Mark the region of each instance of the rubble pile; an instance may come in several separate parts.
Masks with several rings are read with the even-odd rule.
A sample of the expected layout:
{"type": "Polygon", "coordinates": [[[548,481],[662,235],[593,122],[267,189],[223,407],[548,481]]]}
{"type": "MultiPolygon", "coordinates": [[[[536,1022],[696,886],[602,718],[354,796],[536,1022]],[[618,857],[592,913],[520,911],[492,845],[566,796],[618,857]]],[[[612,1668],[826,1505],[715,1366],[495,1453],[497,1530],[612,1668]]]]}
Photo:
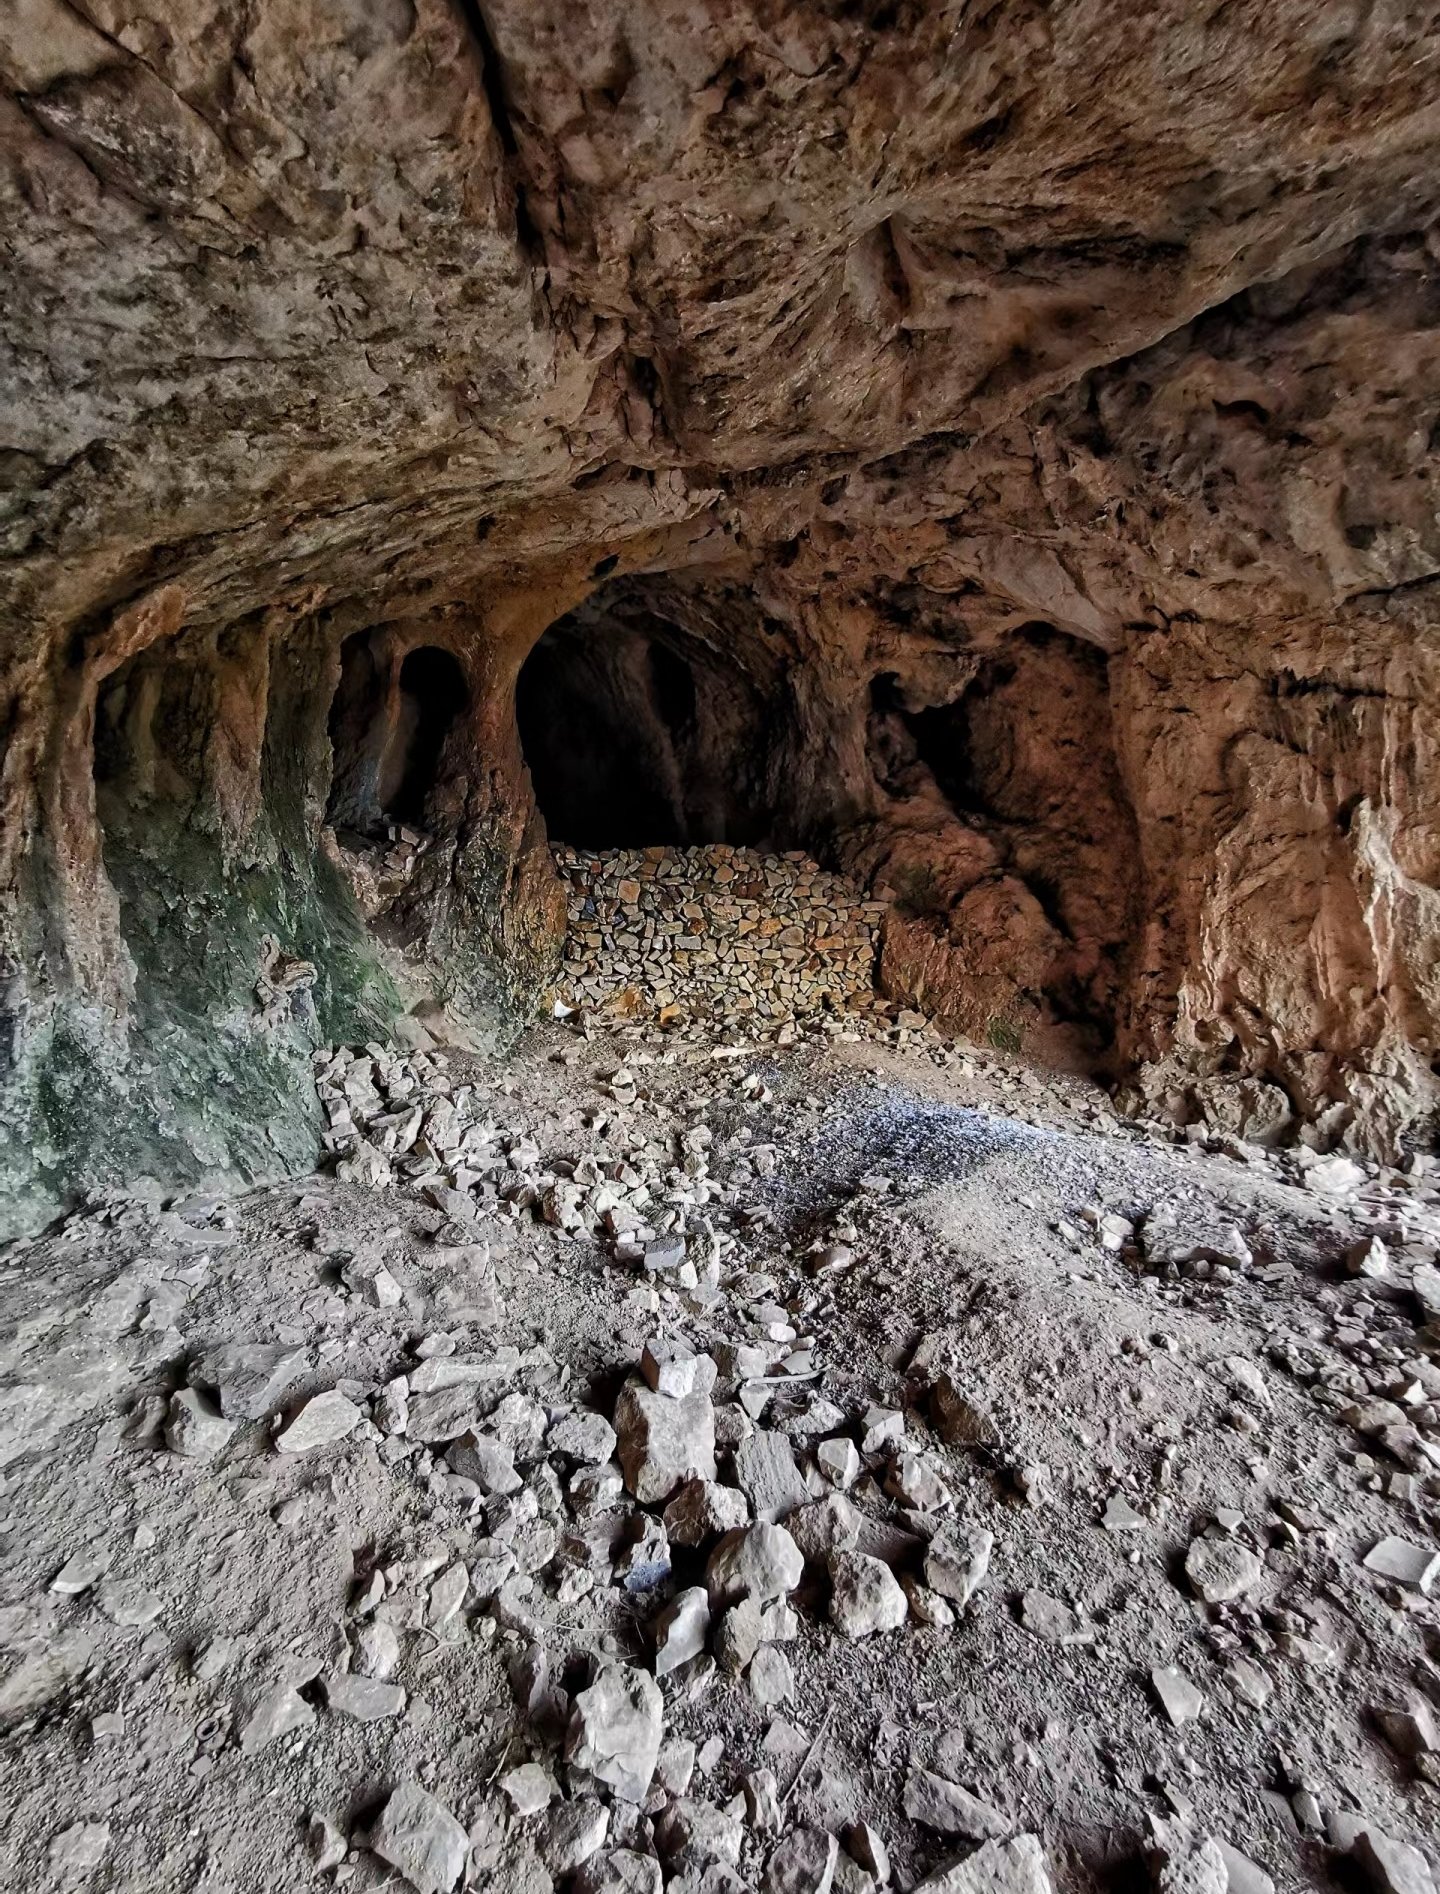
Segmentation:
{"type": "Polygon", "coordinates": [[[562,976],[563,995],[573,1005],[639,1016],[775,1026],[826,1007],[844,1010],[871,1000],[884,903],[865,900],[844,878],[825,872],[802,853],[770,854],[721,844],[704,847],[593,852],[566,848],[555,851],[556,865],[568,884],[568,934],[562,976]]]}
{"type": "MultiPolygon", "coordinates": [[[[150,1492],[148,1520],[125,1497],[48,1523],[32,1586],[0,1616],[0,1719],[52,1718],[50,1769],[123,1768],[121,1739],[171,1691],[205,1781],[237,1807],[287,1810],[257,1888],[292,1884],[302,1847],[320,1885],[571,1894],[1046,1894],[1071,1883],[1076,1835],[1109,1824],[1109,1850],[1146,1858],[1157,1894],[1269,1894],[1298,1858],[1336,1868],[1375,1894],[1435,1894],[1427,1836],[1440,1779],[1440,1692],[1422,1642],[1440,1623],[1436,1177],[1341,1158],[1098,1140],[1086,1106],[1068,1142],[1008,1117],[1008,1071],[971,1054],[1002,1112],[929,1106],[818,1044],[764,1058],[692,1063],[655,1021],[597,1041],[584,1015],[549,1027],[515,1069],[372,1045],[316,1056],[335,1174],[243,1201],[115,1199],[72,1216],[54,1243],[82,1262],[123,1243],[145,1286],[113,1300],[146,1379],[111,1446],[124,1495],[150,1492]],[[982,1181],[956,1248],[925,1205],[965,1175],[969,1137],[980,1138],[982,1181]],[[1060,1280],[1052,1324],[1013,1305],[1003,1283],[1060,1280]],[[88,1664],[80,1745],[56,1706],[88,1664]],[[1007,1229],[984,1222],[991,1197],[1025,1228],[1018,1276],[1007,1229]],[[1284,1205],[1306,1218],[1305,1271],[1275,1219],[1284,1205]],[[1002,1172],[1018,1138],[1034,1153],[1019,1192],[1002,1172]],[[1255,1819],[1257,1784],[1288,1840],[1255,1819]],[[210,1603],[179,1632],[192,1588],[210,1603]],[[1063,1211],[1036,1210],[1053,1182],[1063,1211]]],[[[42,1830],[56,1875],[107,1874],[151,1845],[134,1797],[86,1798],[42,1830]]],[[[33,1369],[0,1450],[30,1519],[45,1518],[27,1470],[42,1408],[33,1369]]],[[[67,1364],[78,1346],[73,1313],[56,1330],[67,1364]]],[[[935,1072],[916,1032],[913,1071],[935,1072]]]]}

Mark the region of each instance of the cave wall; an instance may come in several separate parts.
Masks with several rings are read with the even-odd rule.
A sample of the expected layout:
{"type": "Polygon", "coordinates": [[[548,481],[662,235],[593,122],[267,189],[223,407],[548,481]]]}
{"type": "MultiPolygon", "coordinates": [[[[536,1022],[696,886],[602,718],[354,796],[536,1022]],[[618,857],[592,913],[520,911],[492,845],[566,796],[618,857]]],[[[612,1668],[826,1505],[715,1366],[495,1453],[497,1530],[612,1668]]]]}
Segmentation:
{"type": "Polygon", "coordinates": [[[1288,0],[1197,15],[1193,6],[838,7],[815,0],[560,5],[558,0],[281,0],[250,10],[219,0],[26,0],[0,21],[0,733],[0,1222],[108,1176],[270,1172],[303,1160],[313,1135],[304,1061],[317,1037],[433,1030],[498,1045],[545,990],[562,916],[515,715],[516,678],[549,628],[589,642],[622,699],[610,641],[658,620],[712,700],[666,768],[670,815],[696,829],[747,817],[872,879],[896,898],[886,978],[958,1024],[1034,1045],[1063,1029],[1151,1110],[1392,1151],[1433,1131],[1439,383],[1435,22],[1406,0],[1361,14],[1288,0]],[[465,684],[402,871],[349,846],[347,822],[381,830],[406,652],[449,651],[465,684]],[[331,714],[347,639],[385,654],[372,754],[335,726],[356,799],[332,806],[331,714]]]}

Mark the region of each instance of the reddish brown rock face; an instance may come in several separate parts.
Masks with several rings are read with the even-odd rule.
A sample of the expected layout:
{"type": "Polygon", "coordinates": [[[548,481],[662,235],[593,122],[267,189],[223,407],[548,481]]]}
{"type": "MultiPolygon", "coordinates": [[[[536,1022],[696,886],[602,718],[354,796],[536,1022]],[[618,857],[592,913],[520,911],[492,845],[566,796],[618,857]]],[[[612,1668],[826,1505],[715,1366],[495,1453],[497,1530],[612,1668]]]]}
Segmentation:
{"type": "Polygon", "coordinates": [[[543,844],[587,804],[596,840],[765,840],[817,850],[893,898],[887,981],[967,1030],[1066,1046],[1156,1107],[1254,1135],[1308,1134],[1392,1153],[1431,1132],[1437,1011],[1437,525],[1436,35],[1425,9],[1062,7],[517,0],[125,5],[28,0],[0,24],[4,424],[0,463],[0,1074],[8,1222],[91,1177],[273,1171],[311,1148],[305,1053],[317,1038],[435,1024],[482,1042],[514,1030],[551,967],[564,909],[543,844]]]}

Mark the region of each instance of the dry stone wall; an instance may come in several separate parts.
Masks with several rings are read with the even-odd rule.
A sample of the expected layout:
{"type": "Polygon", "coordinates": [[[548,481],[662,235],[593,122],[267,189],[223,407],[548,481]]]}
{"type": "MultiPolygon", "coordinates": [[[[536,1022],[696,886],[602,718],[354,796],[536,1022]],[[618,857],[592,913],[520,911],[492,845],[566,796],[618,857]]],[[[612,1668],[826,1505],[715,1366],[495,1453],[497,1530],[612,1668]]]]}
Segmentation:
{"type": "Polygon", "coordinates": [[[556,850],[556,863],[567,885],[569,930],[561,978],[561,994],[571,1005],[619,1010],[639,1016],[777,1025],[828,1006],[842,1009],[873,1000],[880,927],[887,909],[799,852],[772,854],[724,845],[693,848],[602,851],[556,850]]]}

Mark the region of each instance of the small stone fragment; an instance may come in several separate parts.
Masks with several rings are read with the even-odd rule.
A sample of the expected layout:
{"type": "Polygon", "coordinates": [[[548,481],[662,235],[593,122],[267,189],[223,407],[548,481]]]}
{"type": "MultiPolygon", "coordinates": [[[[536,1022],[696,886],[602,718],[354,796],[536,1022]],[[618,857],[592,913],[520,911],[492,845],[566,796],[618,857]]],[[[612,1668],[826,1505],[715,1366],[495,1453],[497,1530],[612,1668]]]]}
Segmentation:
{"type": "Polygon", "coordinates": [[[170,1396],[163,1434],[167,1445],[174,1453],[199,1460],[212,1458],[223,1449],[234,1433],[237,1422],[225,1419],[204,1393],[187,1387],[170,1396]]]}
{"type": "Polygon", "coordinates": [[[853,1486],[861,1471],[860,1455],[854,1442],[848,1438],[840,1437],[821,1441],[815,1451],[816,1462],[822,1474],[832,1484],[844,1492],[853,1486]]]}
{"type": "Polygon", "coordinates": [[[548,1449],[565,1455],[582,1465],[602,1465],[612,1457],[616,1446],[616,1432],[603,1415],[585,1410],[577,1410],[551,1424],[545,1441],[548,1449]]]}
{"type": "Polygon", "coordinates": [[[1234,1601],[1250,1592],[1264,1575],[1264,1561],[1260,1555],[1236,1540],[1201,1538],[1192,1541],[1185,1560],[1185,1572],[1192,1589],[1203,1602],[1213,1605],[1234,1601]]]}
{"type": "Polygon", "coordinates": [[[834,1880],[839,1851],[837,1839],[826,1831],[810,1828],[799,1828],[785,1838],[772,1853],[767,1863],[763,1883],[763,1894],[828,1894],[834,1880]]]}
{"type": "Polygon", "coordinates": [[[635,1803],[643,1801],[651,1783],[663,1731],[663,1700],[658,1686],[646,1672],[617,1663],[602,1670],[593,1685],[575,1696],[566,1746],[566,1757],[573,1765],[611,1788],[622,1799],[635,1803]]]}
{"type": "Polygon", "coordinates": [[[49,1590],[61,1596],[78,1596],[95,1585],[108,1571],[110,1560],[108,1552],[101,1550],[94,1552],[76,1552],[71,1555],[50,1583],[49,1590]]]}
{"type": "Polygon", "coordinates": [[[930,1589],[964,1609],[987,1576],[993,1547],[993,1536],[987,1529],[956,1526],[943,1527],[928,1544],[923,1563],[925,1580],[930,1589]]]}
{"type": "Polygon", "coordinates": [[[713,1391],[717,1377],[716,1364],[710,1356],[697,1353],[688,1345],[673,1337],[653,1337],[646,1345],[641,1357],[641,1373],[653,1391],[675,1398],[682,1398],[698,1392],[708,1395],[713,1391]]]}
{"type": "Polygon", "coordinates": [[[110,1837],[109,1823],[102,1821],[78,1821],[53,1836],[49,1845],[48,1854],[50,1865],[60,1877],[66,1877],[89,1873],[99,1866],[109,1845],[110,1837]]]}
{"type": "Polygon", "coordinates": [[[833,1554],[829,1562],[831,1582],[830,1618],[842,1635],[853,1641],[881,1632],[897,1629],[905,1623],[909,1611],[905,1594],[888,1566],[879,1560],[853,1551],[833,1554]]]}
{"type": "Polygon", "coordinates": [[[1150,1673],[1152,1686],[1170,1722],[1177,1727],[1199,1716],[1204,1704],[1204,1694],[1184,1673],[1173,1667],[1154,1667],[1150,1673]]]}
{"type": "Polygon", "coordinates": [[[655,1676],[664,1676],[704,1651],[709,1630],[710,1614],[708,1594],[703,1587],[691,1587],[679,1592],[655,1620],[653,1628],[656,1652],[655,1676]]]}
{"type": "Polygon", "coordinates": [[[254,1700],[241,1726],[239,1740],[241,1752],[247,1757],[258,1753],[272,1742],[294,1730],[308,1727],[315,1722],[315,1712],[292,1685],[281,1682],[263,1691],[254,1700]]]}
{"type": "Polygon", "coordinates": [[[305,1402],[288,1425],[274,1437],[276,1451],[289,1454],[307,1453],[330,1445],[348,1436],[363,1418],[361,1410],[338,1390],[328,1390],[305,1402]]]}
{"type": "Polygon", "coordinates": [[[790,1534],[781,1526],[763,1522],[725,1534],[711,1555],[706,1570],[706,1582],[712,1604],[722,1604],[749,1597],[761,1602],[786,1595],[800,1583],[804,1567],[803,1557],[790,1534]]]}
{"type": "Polygon", "coordinates": [[[499,1786],[510,1802],[517,1816],[525,1817],[539,1813],[548,1806],[555,1792],[555,1784],[541,1764],[532,1761],[518,1766],[500,1777],[499,1786]]]}
{"type": "Polygon", "coordinates": [[[469,1855],[469,1835],[446,1807],[412,1782],[405,1782],[393,1791],[373,1827],[369,1841],[370,1850],[395,1869],[422,1894],[446,1894],[461,1880],[469,1855]]]}
{"type": "Polygon", "coordinates": [[[332,1712],[366,1723],[382,1720],[402,1714],[406,1704],[406,1692],[402,1687],[376,1678],[342,1672],[331,1672],[324,1677],[323,1685],[327,1706],[332,1712]]]}

